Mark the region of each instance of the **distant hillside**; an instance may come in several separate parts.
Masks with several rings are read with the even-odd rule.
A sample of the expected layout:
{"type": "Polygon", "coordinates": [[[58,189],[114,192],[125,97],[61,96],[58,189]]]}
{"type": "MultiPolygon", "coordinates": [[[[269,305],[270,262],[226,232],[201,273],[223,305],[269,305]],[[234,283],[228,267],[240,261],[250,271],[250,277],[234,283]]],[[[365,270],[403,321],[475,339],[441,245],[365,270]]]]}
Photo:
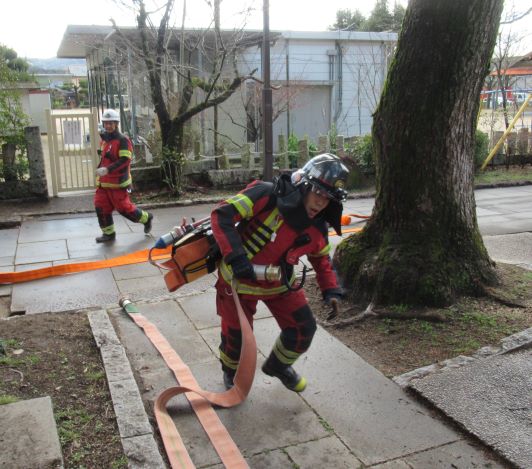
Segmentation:
{"type": "Polygon", "coordinates": [[[86,72],[86,63],[85,59],[73,59],[51,58],[47,59],[37,58],[26,59],[30,64],[30,73],[66,73],[70,70],[77,75],[84,75],[86,72]]]}

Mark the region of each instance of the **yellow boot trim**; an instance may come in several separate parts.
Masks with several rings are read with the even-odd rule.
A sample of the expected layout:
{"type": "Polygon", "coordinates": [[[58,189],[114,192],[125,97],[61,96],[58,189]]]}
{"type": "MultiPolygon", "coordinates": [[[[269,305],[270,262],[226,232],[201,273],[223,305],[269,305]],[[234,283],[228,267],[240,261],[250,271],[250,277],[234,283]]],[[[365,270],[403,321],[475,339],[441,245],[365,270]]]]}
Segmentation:
{"type": "Polygon", "coordinates": [[[148,220],[149,213],[143,210],[142,209],[142,213],[140,218],[139,219],[139,223],[146,224],[146,223],[148,220]]]}
{"type": "Polygon", "coordinates": [[[103,233],[107,235],[111,235],[111,234],[115,233],[115,228],[114,224],[109,226],[101,228],[103,233]]]}
{"type": "Polygon", "coordinates": [[[307,381],[306,378],[302,377],[298,383],[293,389],[293,391],[298,392],[298,393],[304,391],[307,385],[307,381]]]}

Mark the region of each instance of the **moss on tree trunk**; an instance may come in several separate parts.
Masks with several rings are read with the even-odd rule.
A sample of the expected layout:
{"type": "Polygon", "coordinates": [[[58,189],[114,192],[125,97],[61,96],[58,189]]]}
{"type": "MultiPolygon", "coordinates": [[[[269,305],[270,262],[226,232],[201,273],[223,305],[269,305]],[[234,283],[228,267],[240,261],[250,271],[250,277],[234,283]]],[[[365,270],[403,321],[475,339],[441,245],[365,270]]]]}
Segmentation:
{"type": "Polygon", "coordinates": [[[373,214],[363,232],[342,242],[335,255],[335,263],[341,275],[347,279],[355,297],[367,298],[381,304],[412,304],[439,305],[451,303],[458,295],[481,293],[485,285],[496,283],[496,275],[478,230],[473,189],[473,148],[480,93],[494,45],[503,4],[503,0],[442,1],[410,0],[396,51],[373,123],[377,192],[373,214]]]}

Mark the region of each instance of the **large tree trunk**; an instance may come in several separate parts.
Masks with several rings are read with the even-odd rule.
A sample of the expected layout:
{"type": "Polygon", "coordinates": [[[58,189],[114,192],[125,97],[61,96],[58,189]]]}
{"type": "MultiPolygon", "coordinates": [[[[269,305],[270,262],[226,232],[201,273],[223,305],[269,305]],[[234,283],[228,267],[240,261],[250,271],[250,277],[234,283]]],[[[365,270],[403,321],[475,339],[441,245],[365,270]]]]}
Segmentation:
{"type": "Polygon", "coordinates": [[[485,286],[496,282],[494,267],[483,244],[476,220],[473,181],[474,174],[473,159],[474,138],[480,93],[494,46],[504,0],[410,0],[396,52],[378,108],[374,116],[373,133],[376,162],[377,194],[372,217],[361,234],[343,241],[336,252],[335,262],[342,276],[350,282],[355,298],[366,298],[379,304],[439,305],[448,304],[461,294],[480,294],[485,286]]]}

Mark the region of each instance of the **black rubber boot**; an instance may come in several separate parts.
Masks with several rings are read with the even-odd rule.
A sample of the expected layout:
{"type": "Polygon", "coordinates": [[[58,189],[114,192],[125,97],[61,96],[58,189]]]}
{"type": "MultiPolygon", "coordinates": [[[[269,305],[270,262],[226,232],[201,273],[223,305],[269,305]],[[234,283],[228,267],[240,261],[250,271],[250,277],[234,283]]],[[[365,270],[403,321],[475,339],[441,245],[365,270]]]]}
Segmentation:
{"type": "Polygon", "coordinates": [[[231,389],[234,385],[234,380],[235,372],[233,371],[229,372],[224,370],[223,373],[223,379],[224,385],[227,390],[231,389]]]}
{"type": "Polygon", "coordinates": [[[116,233],[108,234],[103,233],[102,236],[98,237],[95,239],[96,243],[104,243],[114,241],[116,238],[116,233]]]}
{"type": "Polygon", "coordinates": [[[152,226],[153,215],[150,212],[148,215],[148,219],[144,225],[144,232],[145,234],[149,234],[151,232],[152,226]]]}
{"type": "Polygon", "coordinates": [[[268,375],[280,379],[284,386],[290,390],[298,393],[303,391],[307,385],[307,380],[296,372],[292,366],[283,364],[277,359],[273,353],[272,353],[263,365],[261,370],[268,375]]]}

